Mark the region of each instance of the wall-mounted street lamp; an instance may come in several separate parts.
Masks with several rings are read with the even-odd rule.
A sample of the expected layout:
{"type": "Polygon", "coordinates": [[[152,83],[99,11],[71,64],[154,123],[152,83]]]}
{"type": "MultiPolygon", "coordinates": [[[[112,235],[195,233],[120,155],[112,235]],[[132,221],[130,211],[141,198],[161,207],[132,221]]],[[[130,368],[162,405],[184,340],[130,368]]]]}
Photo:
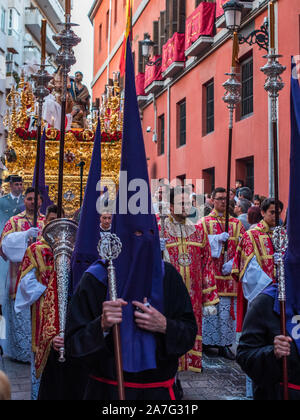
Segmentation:
{"type": "Polygon", "coordinates": [[[226,23],[227,30],[228,29],[232,31],[235,32],[239,31],[241,24],[243,5],[238,1],[234,0],[230,0],[230,1],[224,4],[223,7],[226,23]]]}
{"type": "MultiPolygon", "coordinates": [[[[242,12],[244,5],[237,0],[231,0],[223,5],[226,24],[227,29],[233,32],[239,32],[241,26],[242,12]]],[[[264,49],[268,52],[269,42],[269,28],[268,21],[267,18],[261,28],[252,32],[246,37],[239,35],[239,44],[243,44],[245,43],[251,46],[255,44],[259,46],[260,49],[264,49]]]]}
{"type": "Polygon", "coordinates": [[[150,59],[153,48],[155,44],[151,39],[150,35],[147,33],[145,34],[144,35],[144,40],[141,42],[142,46],[142,54],[145,60],[145,65],[150,66],[159,66],[162,62],[162,58],[160,57],[156,60],[155,61],[151,60],[150,59]]]}

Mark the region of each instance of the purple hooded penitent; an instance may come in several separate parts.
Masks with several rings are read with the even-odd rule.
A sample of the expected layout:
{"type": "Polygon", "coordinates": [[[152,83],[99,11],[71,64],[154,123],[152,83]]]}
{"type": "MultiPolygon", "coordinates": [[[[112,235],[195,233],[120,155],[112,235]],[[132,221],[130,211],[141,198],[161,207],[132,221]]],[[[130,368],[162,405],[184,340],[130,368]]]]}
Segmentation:
{"type": "MultiPolygon", "coordinates": [[[[121,175],[119,192],[117,199],[117,211],[113,218],[112,230],[120,239],[123,245],[122,252],[115,262],[118,296],[129,302],[123,312],[123,321],[120,327],[121,333],[124,370],[128,372],[138,372],[156,368],[156,344],[155,335],[140,329],[135,325],[134,314],[135,309],[132,304],[134,300],[142,302],[146,297],[150,304],[158,310],[163,313],[163,271],[157,222],[153,212],[149,182],[146,156],[135,86],[134,69],[130,44],[128,40],[126,59],[126,75],[123,136],[121,170],[128,176],[121,175]],[[128,204],[136,201],[136,206],[144,205],[148,209],[142,213],[132,214],[128,211],[124,213],[124,203],[128,204]],[[136,199],[139,188],[129,191],[129,184],[134,180],[139,180],[138,183],[147,187],[142,197],[143,203],[136,199]],[[122,202],[122,209],[118,208],[122,202]],[[134,233],[139,232],[139,237],[134,233]]],[[[99,263],[87,270],[105,284],[105,269],[99,263]]]]}
{"type": "Polygon", "coordinates": [[[98,188],[98,184],[101,178],[101,126],[99,121],[95,137],[94,146],[90,167],[88,179],[85,191],[84,199],[81,211],[78,231],[74,250],[71,263],[72,267],[71,280],[71,294],[74,294],[81,279],[84,273],[99,257],[97,250],[97,246],[100,239],[100,216],[97,209],[97,203],[100,198],[100,188],[98,188]]]}

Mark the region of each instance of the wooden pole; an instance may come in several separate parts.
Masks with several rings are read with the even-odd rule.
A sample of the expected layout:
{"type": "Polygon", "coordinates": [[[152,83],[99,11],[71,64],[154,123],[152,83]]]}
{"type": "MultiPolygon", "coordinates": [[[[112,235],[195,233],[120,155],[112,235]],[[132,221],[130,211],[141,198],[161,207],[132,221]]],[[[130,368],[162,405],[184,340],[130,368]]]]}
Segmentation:
{"type": "MultiPolygon", "coordinates": [[[[120,325],[114,325],[113,330],[114,351],[115,359],[115,364],[117,381],[118,389],[119,400],[124,401],[125,399],[125,390],[123,369],[122,354],[122,347],[120,331],[120,325]]],[[[117,297],[116,274],[115,269],[111,258],[108,267],[108,274],[109,294],[111,301],[117,301],[117,297]]],[[[109,255],[113,254],[111,253],[111,242],[110,244],[110,250],[109,255]]],[[[102,259],[106,255],[101,255],[102,259]]],[[[109,237],[112,238],[112,235],[109,237]]]]}
{"type": "MultiPolygon", "coordinates": [[[[39,197],[38,193],[39,187],[40,163],[41,144],[42,126],[42,113],[43,99],[39,99],[38,121],[37,130],[37,143],[36,154],[35,177],[35,187],[34,185],[35,190],[34,213],[34,217],[33,226],[36,227],[38,226],[38,211],[39,213],[38,205],[39,197]]],[[[43,19],[42,21],[41,34],[41,68],[42,72],[45,68],[46,50],[46,39],[47,21],[43,19]]]]}
{"type": "MultiPolygon", "coordinates": [[[[39,211],[38,206],[39,197],[38,193],[39,187],[39,182],[40,164],[41,142],[41,133],[42,129],[41,124],[41,118],[39,116],[38,120],[37,135],[36,160],[35,171],[35,184],[34,188],[35,190],[34,211],[34,216],[33,227],[38,227],[38,215],[39,211]]],[[[42,105],[40,101],[39,106],[39,114],[41,114],[41,111],[42,105]]]]}
{"type": "Polygon", "coordinates": [[[41,64],[44,65],[45,65],[46,55],[46,34],[47,22],[44,18],[42,21],[41,38],[41,64]]]}
{"type": "Polygon", "coordinates": [[[280,226],[280,220],[279,199],[279,172],[278,151],[278,144],[277,127],[277,123],[278,122],[274,121],[272,122],[273,140],[274,164],[274,177],[275,209],[275,214],[276,226],[280,226]]]}
{"type": "MultiPolygon", "coordinates": [[[[283,386],[284,400],[287,401],[289,400],[289,390],[288,383],[289,385],[288,374],[288,360],[286,356],[284,356],[282,361],[283,365],[282,367],[283,371],[283,386]]],[[[280,302],[281,314],[281,334],[286,337],[287,337],[286,321],[286,304],[285,300],[280,302]]]]}
{"type": "Polygon", "coordinates": [[[115,355],[116,374],[117,376],[118,390],[119,400],[124,402],[125,398],[125,390],[124,381],[123,366],[121,349],[121,345],[120,326],[116,324],[113,328],[114,351],[115,355]]]}
{"type": "MultiPolygon", "coordinates": [[[[230,103],[228,107],[230,112],[229,131],[228,150],[227,173],[226,201],[225,227],[225,232],[229,233],[229,222],[230,214],[229,215],[230,202],[231,175],[232,148],[233,136],[233,120],[236,103],[230,103]]],[[[238,61],[239,49],[239,40],[238,33],[234,31],[233,36],[232,61],[231,64],[232,65],[231,70],[232,75],[234,75],[238,61]]],[[[228,241],[226,241],[224,245],[224,263],[228,263],[228,241]]]]}

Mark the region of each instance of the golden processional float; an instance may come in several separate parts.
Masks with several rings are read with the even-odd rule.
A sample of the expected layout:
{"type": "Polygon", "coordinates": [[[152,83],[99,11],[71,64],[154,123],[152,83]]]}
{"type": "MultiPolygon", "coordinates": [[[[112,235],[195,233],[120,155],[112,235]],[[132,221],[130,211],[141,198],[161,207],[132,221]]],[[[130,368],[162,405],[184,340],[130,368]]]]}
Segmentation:
{"type": "MultiPolygon", "coordinates": [[[[87,123],[87,128],[80,128],[76,123],[72,123],[71,129],[66,133],[65,142],[64,170],[63,206],[67,216],[72,217],[76,210],[80,208],[82,193],[87,181],[93,149],[94,139],[99,117],[101,123],[102,185],[106,186],[119,184],[119,176],[121,153],[121,146],[123,126],[123,115],[124,99],[123,92],[120,87],[119,73],[115,71],[112,86],[106,86],[106,92],[98,103],[87,123]]],[[[32,185],[36,156],[37,127],[33,124],[37,119],[37,109],[36,102],[33,92],[33,82],[25,81],[25,77],[22,73],[18,86],[13,86],[6,100],[8,109],[4,120],[4,124],[8,131],[7,144],[5,155],[5,165],[7,169],[3,175],[18,174],[23,177],[25,188],[32,185]]],[[[58,194],[59,160],[60,148],[60,130],[55,129],[53,121],[43,121],[43,128],[46,134],[46,147],[45,174],[46,184],[49,188],[49,195],[52,201],[56,203],[58,194]]]]}

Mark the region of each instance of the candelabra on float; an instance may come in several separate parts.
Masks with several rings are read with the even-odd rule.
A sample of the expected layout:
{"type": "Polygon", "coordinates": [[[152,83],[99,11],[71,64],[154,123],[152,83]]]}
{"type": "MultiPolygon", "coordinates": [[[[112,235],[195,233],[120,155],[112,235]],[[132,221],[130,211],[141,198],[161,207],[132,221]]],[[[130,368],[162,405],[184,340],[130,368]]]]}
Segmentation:
{"type": "Polygon", "coordinates": [[[60,46],[60,48],[56,57],[56,64],[58,65],[62,75],[62,84],[61,107],[61,134],[60,147],[59,170],[58,195],[58,218],[62,217],[63,187],[64,156],[65,136],[65,127],[66,109],[67,93],[68,75],[72,66],[76,63],[76,60],[73,48],[81,42],[81,39],[73,32],[71,28],[78,25],[71,23],[71,9],[70,0],[66,0],[66,17],[63,30],[57,35],[53,36],[53,40],[60,46]]]}
{"type": "MultiPolygon", "coordinates": [[[[63,82],[62,87],[61,114],[61,134],[60,147],[59,170],[58,195],[58,219],[47,225],[43,234],[53,251],[57,274],[58,294],[59,315],[60,337],[64,338],[64,333],[66,318],[66,313],[71,265],[71,259],[76,240],[77,224],[67,219],[62,218],[64,160],[65,134],[66,103],[67,99],[67,90],[68,74],[72,65],[76,64],[76,60],[73,49],[81,40],[70,28],[76,24],[71,23],[71,5],[70,0],[66,0],[66,19],[63,25],[64,29],[57,35],[52,37],[60,47],[56,58],[56,62],[62,73],[63,82]]],[[[59,362],[65,362],[64,352],[64,348],[61,348],[59,362]]]]}
{"type": "Polygon", "coordinates": [[[35,191],[34,214],[34,219],[33,226],[37,228],[38,212],[38,196],[37,192],[39,189],[40,161],[41,143],[42,124],[42,120],[43,104],[45,99],[50,93],[47,87],[52,78],[48,73],[45,68],[46,50],[46,32],[47,24],[46,20],[42,20],[41,39],[42,50],[41,57],[41,63],[39,71],[32,76],[35,82],[34,94],[37,99],[38,105],[37,137],[36,157],[35,176],[35,191]]]}

